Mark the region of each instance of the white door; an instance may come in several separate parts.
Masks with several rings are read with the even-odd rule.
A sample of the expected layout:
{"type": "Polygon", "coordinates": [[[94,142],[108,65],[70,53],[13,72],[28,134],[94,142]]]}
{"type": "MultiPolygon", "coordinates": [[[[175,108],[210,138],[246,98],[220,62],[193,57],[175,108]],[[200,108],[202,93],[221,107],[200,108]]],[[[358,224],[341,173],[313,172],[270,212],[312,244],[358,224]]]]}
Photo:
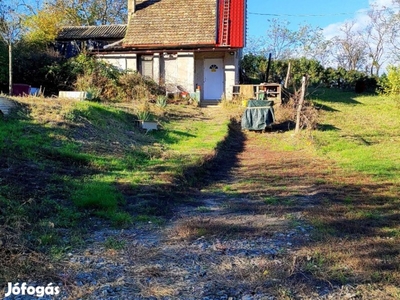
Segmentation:
{"type": "Polygon", "coordinates": [[[204,59],[204,89],[203,91],[205,100],[219,100],[224,92],[224,77],[223,58],[214,58],[212,59],[204,59]]]}

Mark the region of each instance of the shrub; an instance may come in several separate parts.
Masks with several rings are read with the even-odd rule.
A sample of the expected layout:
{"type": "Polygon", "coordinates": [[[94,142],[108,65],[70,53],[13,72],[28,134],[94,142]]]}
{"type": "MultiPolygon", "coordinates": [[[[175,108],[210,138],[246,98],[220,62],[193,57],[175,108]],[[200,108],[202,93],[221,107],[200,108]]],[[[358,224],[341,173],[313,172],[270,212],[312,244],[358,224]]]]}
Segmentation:
{"type": "Polygon", "coordinates": [[[149,99],[154,95],[161,95],[161,94],[165,95],[165,89],[160,86],[155,82],[151,79],[147,77],[144,77],[140,74],[136,72],[126,73],[121,75],[118,81],[119,87],[120,85],[120,90],[123,94],[123,98],[127,101],[149,99]]]}
{"type": "Polygon", "coordinates": [[[144,77],[140,74],[136,72],[129,72],[118,70],[117,68],[106,62],[87,55],[83,53],[59,65],[54,65],[49,68],[48,77],[55,82],[62,82],[66,85],[57,85],[58,89],[69,90],[77,89],[78,90],[90,92],[93,100],[112,102],[128,102],[134,100],[140,100],[149,99],[156,95],[165,94],[165,89],[159,85],[150,78],[144,77]]]}
{"type": "MultiPolygon", "coordinates": [[[[65,73],[66,70],[61,68],[57,69],[57,74],[53,73],[49,73],[49,71],[61,65],[65,62],[65,59],[52,49],[43,49],[31,43],[19,42],[13,50],[13,76],[17,84],[18,83],[26,83],[34,87],[41,87],[47,96],[58,92],[57,87],[65,84],[65,82],[69,82],[70,76],[65,73]]],[[[0,61],[2,65],[0,69],[3,70],[3,66],[8,66],[7,54],[0,61]]],[[[0,78],[5,83],[8,79],[8,68],[6,74],[0,72],[0,78]]]]}
{"type": "Polygon", "coordinates": [[[101,60],[81,54],[72,60],[73,72],[77,72],[77,78],[75,84],[75,88],[82,91],[87,91],[91,93],[94,100],[105,101],[120,101],[120,91],[117,80],[121,76],[122,72],[115,67],[101,60]]]}
{"type": "Polygon", "coordinates": [[[389,94],[393,95],[397,95],[400,94],[400,67],[393,66],[389,66],[388,68],[388,72],[386,76],[382,76],[379,82],[380,85],[383,92],[389,94]]]}

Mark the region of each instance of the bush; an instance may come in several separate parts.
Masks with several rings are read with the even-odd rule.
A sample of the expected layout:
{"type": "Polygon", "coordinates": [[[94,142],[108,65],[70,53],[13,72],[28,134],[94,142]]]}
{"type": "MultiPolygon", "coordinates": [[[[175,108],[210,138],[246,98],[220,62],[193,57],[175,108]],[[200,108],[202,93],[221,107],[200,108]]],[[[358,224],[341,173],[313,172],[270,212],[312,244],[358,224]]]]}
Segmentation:
{"type": "MultiPolygon", "coordinates": [[[[65,59],[52,49],[43,49],[32,44],[20,42],[15,47],[13,51],[13,73],[14,83],[25,83],[37,88],[41,87],[44,92],[48,95],[58,93],[57,87],[67,81],[68,83],[68,76],[57,76],[63,74],[64,70],[60,70],[54,77],[49,74],[49,70],[56,65],[62,65],[65,61],[65,59]]],[[[9,66],[7,58],[5,66],[9,66]]],[[[6,76],[8,80],[8,73],[6,76]]]]}
{"type": "Polygon", "coordinates": [[[144,77],[140,74],[136,72],[129,72],[131,73],[126,73],[120,76],[118,83],[121,88],[122,96],[127,101],[138,100],[149,99],[156,95],[165,95],[165,89],[159,85],[150,78],[144,77]]]}
{"type": "MultiPolygon", "coordinates": [[[[122,71],[110,64],[104,61],[89,55],[82,53],[73,58],[67,59],[61,56],[53,50],[49,49],[36,49],[34,46],[27,43],[20,43],[15,47],[14,64],[14,76],[18,79],[18,83],[27,83],[36,87],[42,87],[46,95],[50,96],[56,94],[61,90],[71,91],[74,90],[86,91],[92,94],[92,99],[97,101],[118,102],[155,99],[159,95],[165,95],[165,89],[155,82],[151,78],[145,77],[136,72],[130,72],[122,71]]],[[[0,68],[0,76],[1,88],[5,90],[9,87],[5,81],[8,75],[8,68],[0,68]]],[[[0,53],[5,54],[7,50],[3,45],[0,49],[0,53]]],[[[0,63],[5,61],[0,59],[0,63]]]]}
{"type": "Polygon", "coordinates": [[[136,72],[131,72],[121,71],[106,62],[90,57],[83,57],[79,56],[76,60],[78,68],[74,69],[79,72],[76,80],[75,87],[79,90],[91,92],[95,100],[102,101],[120,102],[136,100],[147,100],[158,94],[165,94],[164,90],[150,78],[147,78],[136,72]]]}
{"type": "Polygon", "coordinates": [[[400,94],[400,67],[393,66],[389,66],[387,75],[381,77],[379,81],[379,83],[382,92],[388,94],[392,95],[396,95],[400,94]]]}
{"type": "Polygon", "coordinates": [[[87,91],[91,93],[94,100],[103,101],[120,101],[120,90],[118,86],[118,78],[121,76],[122,72],[115,67],[101,60],[83,54],[81,54],[76,57],[71,60],[72,67],[72,71],[78,75],[75,84],[75,89],[83,91],[87,91]]]}

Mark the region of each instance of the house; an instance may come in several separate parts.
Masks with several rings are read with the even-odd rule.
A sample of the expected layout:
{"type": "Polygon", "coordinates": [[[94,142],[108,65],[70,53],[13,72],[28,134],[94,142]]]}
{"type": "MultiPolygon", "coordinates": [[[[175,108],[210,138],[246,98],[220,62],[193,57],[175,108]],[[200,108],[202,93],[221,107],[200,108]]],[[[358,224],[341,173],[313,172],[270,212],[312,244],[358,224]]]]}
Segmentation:
{"type": "Polygon", "coordinates": [[[202,100],[218,100],[224,96],[228,99],[232,98],[233,86],[239,83],[239,63],[246,36],[246,0],[128,0],[128,23],[124,37],[109,44],[95,49],[97,56],[124,70],[139,71],[142,75],[150,77],[170,91],[184,90],[190,93],[200,88],[202,100]]]}

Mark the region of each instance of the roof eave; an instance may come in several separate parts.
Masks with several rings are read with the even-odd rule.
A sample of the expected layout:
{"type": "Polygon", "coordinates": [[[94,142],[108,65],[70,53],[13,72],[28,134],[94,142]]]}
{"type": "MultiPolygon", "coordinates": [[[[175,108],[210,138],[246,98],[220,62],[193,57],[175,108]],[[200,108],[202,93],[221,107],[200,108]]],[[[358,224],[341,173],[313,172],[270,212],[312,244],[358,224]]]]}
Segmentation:
{"type": "Polygon", "coordinates": [[[211,47],[215,47],[218,45],[214,42],[205,42],[201,43],[177,43],[165,44],[167,43],[159,44],[125,44],[125,42],[122,46],[123,48],[144,49],[164,49],[189,48],[193,49],[198,48],[211,47]]]}

